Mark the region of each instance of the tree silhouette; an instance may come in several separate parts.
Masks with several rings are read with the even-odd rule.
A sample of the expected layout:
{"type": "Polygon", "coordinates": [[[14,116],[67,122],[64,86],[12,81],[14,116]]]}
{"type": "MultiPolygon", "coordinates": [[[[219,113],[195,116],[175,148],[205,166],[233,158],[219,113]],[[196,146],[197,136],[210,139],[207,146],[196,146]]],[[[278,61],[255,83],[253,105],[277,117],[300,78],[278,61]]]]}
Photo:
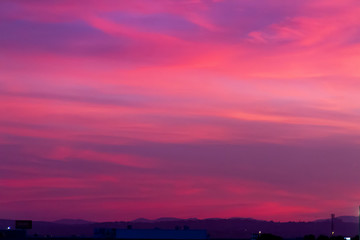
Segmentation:
{"type": "Polygon", "coordinates": [[[317,240],[329,240],[329,237],[324,235],[319,235],[321,236],[318,236],[317,240]]]}
{"type": "Polygon", "coordinates": [[[283,239],[282,237],[271,234],[268,234],[264,233],[266,234],[261,234],[258,239],[261,240],[283,240],[283,239]]]}
{"type": "Polygon", "coordinates": [[[315,235],[311,234],[307,235],[305,235],[304,238],[304,240],[316,240],[316,239],[315,235]]]}

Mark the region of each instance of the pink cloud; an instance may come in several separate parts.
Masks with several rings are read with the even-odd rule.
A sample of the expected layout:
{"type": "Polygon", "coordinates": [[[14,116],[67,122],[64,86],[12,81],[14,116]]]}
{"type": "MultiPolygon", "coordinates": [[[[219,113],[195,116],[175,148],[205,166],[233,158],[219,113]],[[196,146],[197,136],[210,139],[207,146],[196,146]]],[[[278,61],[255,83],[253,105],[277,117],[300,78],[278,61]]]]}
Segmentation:
{"type": "Polygon", "coordinates": [[[7,198],[1,200],[2,218],[16,216],[31,216],[48,201],[38,218],[50,219],[64,216],[119,220],[112,215],[122,213],[126,218],[147,217],[153,218],[169,215],[181,217],[231,217],[235,215],[268,219],[289,220],[298,214],[305,220],[326,215],[333,208],[346,215],[357,202],[359,194],[353,192],[359,140],[359,38],[359,4],[355,1],[307,1],[274,1],[162,1],[155,4],[147,1],[129,1],[121,4],[117,1],[75,1],[53,2],[3,1],[0,5],[0,30],[4,33],[0,38],[1,64],[0,89],[0,190],[9,191],[7,198]],[[346,201],[325,191],[329,182],[341,193],[350,197],[346,201]],[[66,212],[67,207],[78,206],[75,213],[66,212]],[[101,210],[88,211],[99,205],[101,210]]]}

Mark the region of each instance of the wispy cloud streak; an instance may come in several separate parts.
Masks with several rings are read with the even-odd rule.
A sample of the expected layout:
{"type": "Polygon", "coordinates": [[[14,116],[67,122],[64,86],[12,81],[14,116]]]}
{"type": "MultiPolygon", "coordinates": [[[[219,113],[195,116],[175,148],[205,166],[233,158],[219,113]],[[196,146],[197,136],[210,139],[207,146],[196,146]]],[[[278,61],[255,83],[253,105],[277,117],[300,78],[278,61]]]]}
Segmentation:
{"type": "Polygon", "coordinates": [[[139,0],[118,2],[114,0],[96,1],[4,1],[0,4],[0,191],[9,193],[0,203],[1,218],[31,218],[36,211],[39,219],[76,217],[119,220],[115,214],[122,213],[128,219],[140,217],[154,218],[169,215],[177,217],[230,217],[234,215],[288,221],[297,214],[305,220],[324,217],[336,208],[340,214],[351,214],[351,208],[359,201],[359,194],[354,191],[358,166],[358,145],[360,141],[360,87],[359,83],[360,41],[359,21],[360,7],[359,1],[349,0],[240,1],[232,0],[216,1],[166,0],[155,2],[139,0]],[[329,181],[340,196],[330,196],[327,190],[329,181]],[[68,212],[68,206],[77,206],[76,212],[68,212]]]}

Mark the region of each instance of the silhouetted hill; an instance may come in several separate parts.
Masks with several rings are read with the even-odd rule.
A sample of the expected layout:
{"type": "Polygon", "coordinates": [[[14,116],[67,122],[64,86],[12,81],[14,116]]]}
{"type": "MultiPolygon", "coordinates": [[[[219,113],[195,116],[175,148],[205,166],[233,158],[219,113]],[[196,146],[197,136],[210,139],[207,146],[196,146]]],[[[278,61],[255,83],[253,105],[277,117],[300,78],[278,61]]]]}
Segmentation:
{"type": "Polygon", "coordinates": [[[176,221],[180,221],[184,219],[175,218],[167,217],[162,217],[164,218],[159,218],[154,221],[157,222],[164,222],[173,221],[171,222],[176,221]]]}
{"type": "Polygon", "coordinates": [[[359,217],[355,216],[340,216],[336,218],[340,220],[342,220],[340,221],[347,222],[358,223],[359,221],[359,217]]]}
{"type": "Polygon", "coordinates": [[[139,218],[134,220],[131,222],[136,222],[134,223],[139,222],[144,222],[151,223],[155,221],[153,220],[152,220],[144,218],[139,218]]]}
{"type": "Polygon", "coordinates": [[[132,221],[130,222],[135,223],[148,223],[163,222],[184,221],[188,220],[191,221],[195,221],[199,220],[196,218],[182,219],[178,218],[164,217],[163,218],[153,219],[155,220],[143,218],[139,218],[132,221]]]}
{"type": "Polygon", "coordinates": [[[80,219],[59,219],[61,220],[57,220],[52,223],[62,224],[71,225],[86,224],[90,224],[94,222],[92,222],[80,219]]]}
{"type": "MultiPolygon", "coordinates": [[[[303,237],[304,235],[313,234],[316,236],[323,235],[329,235],[330,231],[330,219],[310,222],[283,222],[263,221],[245,218],[218,219],[218,218],[200,220],[196,219],[159,218],[155,220],[139,219],[129,222],[122,221],[120,222],[105,222],[99,223],[82,220],[73,220],[67,219],[54,222],[47,222],[33,221],[33,229],[28,232],[29,235],[35,235],[44,236],[48,235],[62,237],[73,236],[92,237],[95,228],[125,228],[130,224],[133,229],[151,229],[155,228],[166,229],[181,229],[187,226],[191,229],[206,229],[211,238],[246,238],[250,239],[252,234],[260,231],[263,233],[269,233],[286,238],[290,238],[303,237]]],[[[357,222],[348,221],[352,217],[340,217],[335,219],[335,235],[354,236],[358,234],[358,227],[357,222]],[[342,221],[344,218],[346,221],[342,221]]],[[[14,227],[14,221],[8,220],[0,220],[0,227],[4,229],[8,226],[14,227]]]]}
{"type": "MultiPolygon", "coordinates": [[[[340,216],[335,218],[337,220],[341,220],[339,221],[345,222],[358,223],[359,221],[359,217],[357,216],[340,216]]],[[[332,220],[330,219],[320,219],[313,221],[314,222],[328,222],[332,220]]]]}

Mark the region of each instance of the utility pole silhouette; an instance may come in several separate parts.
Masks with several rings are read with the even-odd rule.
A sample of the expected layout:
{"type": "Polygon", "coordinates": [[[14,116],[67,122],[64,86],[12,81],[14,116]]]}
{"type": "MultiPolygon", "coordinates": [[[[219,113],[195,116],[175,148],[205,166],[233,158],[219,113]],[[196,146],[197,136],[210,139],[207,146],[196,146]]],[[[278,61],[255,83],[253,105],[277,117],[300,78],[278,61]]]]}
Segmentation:
{"type": "Polygon", "coordinates": [[[331,237],[333,237],[335,233],[334,230],[334,222],[335,214],[331,214],[331,237]]]}
{"type": "Polygon", "coordinates": [[[360,205],[359,208],[359,224],[358,222],[359,226],[359,240],[360,238],[360,205]]]}

